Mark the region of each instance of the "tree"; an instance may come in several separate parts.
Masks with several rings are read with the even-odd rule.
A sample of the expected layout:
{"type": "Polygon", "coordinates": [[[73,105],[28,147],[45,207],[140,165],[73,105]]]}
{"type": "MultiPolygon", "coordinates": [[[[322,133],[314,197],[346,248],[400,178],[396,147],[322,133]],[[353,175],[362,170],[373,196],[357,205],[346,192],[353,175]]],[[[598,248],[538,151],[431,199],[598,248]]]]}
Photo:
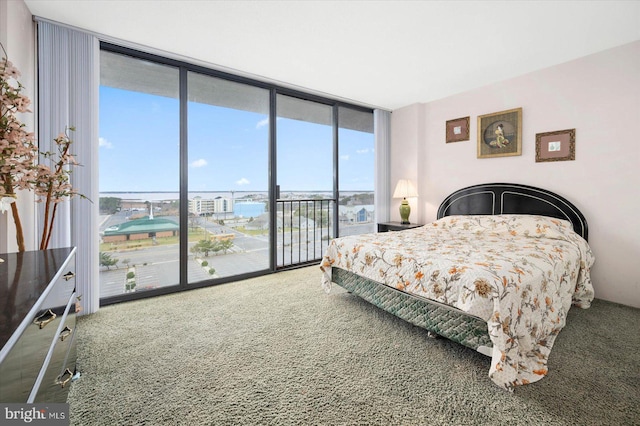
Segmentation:
{"type": "Polygon", "coordinates": [[[190,229],[193,231],[197,230],[198,227],[200,227],[200,218],[197,216],[190,216],[188,220],[190,229]]]}
{"type": "Polygon", "coordinates": [[[105,266],[108,270],[112,266],[116,265],[118,263],[118,259],[113,257],[109,254],[105,252],[100,252],[99,254],[99,258],[100,266],[105,266]]]}
{"type": "MultiPolygon", "coordinates": [[[[328,223],[328,219],[329,217],[326,209],[316,206],[314,211],[313,205],[306,204],[302,204],[299,209],[296,209],[293,215],[295,218],[291,226],[297,224],[298,219],[296,218],[301,217],[313,220],[317,225],[326,226],[328,223]]],[[[301,220],[301,223],[305,222],[301,220]]]]}
{"type": "Polygon", "coordinates": [[[352,196],[348,196],[340,199],[339,202],[340,205],[367,205],[374,204],[374,192],[363,193],[353,194],[352,196]]]}
{"type": "Polygon", "coordinates": [[[115,197],[100,197],[99,202],[99,209],[102,214],[114,214],[120,209],[121,205],[121,198],[115,197]]]}
{"type": "Polygon", "coordinates": [[[204,253],[204,257],[208,257],[211,251],[219,251],[220,249],[216,241],[207,240],[201,240],[192,247],[191,251],[195,253],[204,253]]]}
{"type": "Polygon", "coordinates": [[[220,249],[224,251],[225,255],[227,253],[227,249],[228,251],[233,245],[233,241],[231,240],[224,240],[219,242],[220,248],[220,249]]]}

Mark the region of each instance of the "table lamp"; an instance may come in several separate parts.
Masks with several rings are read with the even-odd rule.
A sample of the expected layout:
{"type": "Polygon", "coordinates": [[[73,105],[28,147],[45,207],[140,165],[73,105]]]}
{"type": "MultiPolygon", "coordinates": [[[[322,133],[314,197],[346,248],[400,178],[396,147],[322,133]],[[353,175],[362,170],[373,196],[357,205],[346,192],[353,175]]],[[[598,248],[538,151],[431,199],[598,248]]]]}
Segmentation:
{"type": "Polygon", "coordinates": [[[392,198],[401,198],[403,199],[399,208],[400,215],[402,224],[410,224],[409,219],[410,212],[411,210],[408,202],[406,197],[418,197],[418,194],[414,186],[410,180],[406,179],[400,179],[397,184],[392,198]]]}

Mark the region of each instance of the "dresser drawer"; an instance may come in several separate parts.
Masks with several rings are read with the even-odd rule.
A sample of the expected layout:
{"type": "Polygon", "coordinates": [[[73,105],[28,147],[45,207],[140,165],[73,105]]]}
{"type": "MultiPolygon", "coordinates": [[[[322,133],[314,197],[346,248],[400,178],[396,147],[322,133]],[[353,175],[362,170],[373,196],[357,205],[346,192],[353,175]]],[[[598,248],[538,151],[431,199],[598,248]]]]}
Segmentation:
{"type": "Polygon", "coordinates": [[[28,398],[31,386],[23,386],[23,378],[28,382],[34,383],[37,376],[38,370],[23,370],[23,358],[22,342],[18,341],[0,365],[0,374],[2,387],[0,385],[0,402],[25,402],[28,398]]]}
{"type": "Polygon", "coordinates": [[[75,248],[60,248],[47,250],[5,254],[0,255],[5,262],[0,270],[0,298],[4,303],[4,315],[0,315],[0,402],[27,402],[35,396],[52,359],[58,364],[65,363],[65,358],[70,357],[70,349],[73,333],[66,332],[63,340],[59,333],[67,327],[71,330],[75,329],[75,248]]]}
{"type": "Polygon", "coordinates": [[[23,359],[22,364],[22,368],[30,373],[25,373],[22,380],[23,385],[32,387],[45,359],[53,341],[58,339],[57,330],[61,328],[60,325],[65,313],[66,308],[75,300],[74,288],[69,286],[68,283],[59,282],[56,294],[50,294],[45,303],[50,302],[47,308],[39,311],[25,331],[21,339],[22,345],[21,349],[23,359]],[[59,305],[62,296],[67,297],[63,305],[59,305]]]}
{"type": "Polygon", "coordinates": [[[36,380],[61,320],[62,315],[57,315],[54,319],[47,323],[45,327],[41,329],[37,326],[32,324],[25,331],[20,339],[0,366],[0,374],[3,384],[0,394],[0,402],[25,402],[36,380]]]}
{"type": "Polygon", "coordinates": [[[23,402],[27,399],[54,339],[63,317],[67,305],[76,299],[70,295],[64,307],[52,307],[37,312],[19,340],[0,365],[0,376],[4,385],[0,388],[0,402],[23,402]]]}
{"type": "Polygon", "coordinates": [[[74,297],[70,303],[68,313],[64,320],[64,324],[61,328],[53,344],[53,350],[46,370],[41,371],[42,379],[38,387],[33,402],[66,402],[66,397],[71,383],[71,379],[75,372],[76,348],[75,341],[76,319],[74,297]]]}

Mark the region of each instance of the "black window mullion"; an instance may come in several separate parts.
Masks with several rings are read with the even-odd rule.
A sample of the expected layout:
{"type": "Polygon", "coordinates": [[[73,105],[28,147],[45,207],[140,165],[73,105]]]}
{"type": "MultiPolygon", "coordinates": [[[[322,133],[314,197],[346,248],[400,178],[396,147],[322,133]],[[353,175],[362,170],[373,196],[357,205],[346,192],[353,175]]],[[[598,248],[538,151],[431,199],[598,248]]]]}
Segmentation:
{"type": "Polygon", "coordinates": [[[339,227],[338,229],[339,221],[339,207],[338,209],[339,201],[339,148],[339,109],[338,105],[334,105],[332,110],[333,116],[333,166],[334,170],[333,183],[333,197],[335,201],[333,212],[333,233],[334,237],[338,237],[339,227]]]}
{"type": "Polygon", "coordinates": [[[276,201],[279,196],[277,181],[277,153],[276,136],[277,132],[276,125],[277,111],[276,104],[277,95],[276,90],[272,88],[270,92],[269,127],[269,163],[268,167],[269,173],[269,216],[270,226],[269,230],[270,240],[270,270],[274,272],[277,268],[277,214],[278,206],[276,201]]]}
{"type": "Polygon", "coordinates": [[[188,84],[187,75],[188,71],[183,65],[180,69],[179,79],[180,117],[180,147],[179,151],[180,171],[180,195],[179,193],[180,206],[179,210],[180,214],[180,263],[179,267],[180,287],[186,287],[188,282],[187,274],[188,258],[188,219],[189,213],[188,209],[189,205],[188,196],[188,119],[188,84]]]}

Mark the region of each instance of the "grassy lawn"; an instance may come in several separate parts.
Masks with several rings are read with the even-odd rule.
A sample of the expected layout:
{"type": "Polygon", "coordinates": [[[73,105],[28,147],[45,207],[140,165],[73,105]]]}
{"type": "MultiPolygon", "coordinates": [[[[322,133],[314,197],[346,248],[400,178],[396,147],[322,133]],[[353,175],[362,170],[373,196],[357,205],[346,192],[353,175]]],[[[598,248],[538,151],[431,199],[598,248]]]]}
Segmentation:
{"type": "MultiPolygon", "coordinates": [[[[146,239],[113,243],[101,243],[100,246],[99,251],[104,252],[146,248],[154,246],[165,245],[179,244],[179,236],[175,236],[173,237],[164,237],[156,239],[156,244],[154,244],[152,239],[146,239]]],[[[196,242],[205,238],[206,235],[203,228],[197,228],[199,229],[189,231],[188,242],[196,242]]]]}
{"type": "Polygon", "coordinates": [[[238,228],[233,228],[237,231],[247,235],[254,236],[264,235],[268,235],[269,233],[268,229],[266,230],[249,230],[244,227],[236,227],[238,228]]]}

